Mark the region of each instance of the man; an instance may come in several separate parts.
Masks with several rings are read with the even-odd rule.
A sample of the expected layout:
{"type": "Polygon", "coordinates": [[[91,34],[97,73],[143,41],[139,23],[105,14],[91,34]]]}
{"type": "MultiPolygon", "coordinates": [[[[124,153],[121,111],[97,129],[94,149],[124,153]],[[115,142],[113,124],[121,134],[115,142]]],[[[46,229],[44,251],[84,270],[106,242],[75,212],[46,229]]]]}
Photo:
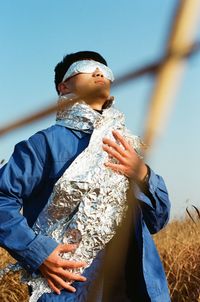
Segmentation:
{"type": "MultiPolygon", "coordinates": [[[[112,98],[110,94],[110,87],[114,77],[104,58],[96,52],[84,51],[68,55],[55,67],[55,85],[61,101],[66,98],[70,99],[65,108],[61,107],[57,117],[57,124],[45,130],[38,132],[27,140],[16,145],[14,152],[9,161],[1,170],[0,179],[0,228],[1,232],[0,243],[5,248],[31,273],[40,273],[47,281],[52,293],[36,290],[40,298],[31,301],[86,301],[93,283],[93,279],[97,278],[107,245],[114,235],[110,236],[113,230],[106,227],[105,238],[109,238],[97,251],[94,257],[85,262],[85,257],[64,259],[60,255],[75,254],[78,249],[85,249],[83,231],[81,241],[72,241],[57,241],[50,231],[53,227],[56,233],[61,225],[61,218],[66,206],[61,204],[61,195],[72,186],[73,193],[66,194],[64,200],[71,196],[71,208],[75,199],[73,183],[70,178],[75,172],[78,164],[77,173],[74,177],[83,176],[85,183],[89,184],[88,177],[92,172],[93,186],[101,179],[100,186],[92,191],[96,196],[92,206],[103,204],[109,195],[112,215],[108,216],[106,220],[111,220],[111,229],[118,219],[120,225],[125,208],[123,197],[118,198],[115,193],[119,189],[113,181],[117,179],[119,186],[123,184],[121,191],[126,194],[124,187],[133,182],[136,184],[135,191],[137,203],[137,209],[126,261],[118,279],[126,283],[119,285],[111,299],[106,297],[106,275],[102,278],[98,285],[98,292],[94,301],[143,301],[170,301],[164,273],[157,252],[150,235],[160,230],[168,222],[170,205],[166,188],[162,178],[154,173],[142,160],[138,155],[136,139],[131,143],[120,116],[112,107],[112,98]],[[106,189],[111,178],[110,186],[115,185],[106,196],[102,189],[106,189]],[[118,200],[118,206],[114,206],[115,200],[118,200]],[[94,156],[96,161],[91,167],[94,156]],[[122,209],[118,217],[117,210],[122,209]],[[23,217],[20,211],[23,206],[23,217]],[[84,261],[76,261],[78,258],[84,261]],[[41,231],[45,225],[45,230],[41,231]]],[[[68,216],[77,227],[77,219],[81,217],[81,207],[85,210],[87,203],[86,199],[93,199],[89,195],[91,187],[81,191],[82,196],[68,216]]],[[[86,229],[93,223],[87,217],[81,221],[86,229]]],[[[90,237],[92,247],[89,252],[96,246],[90,237]]],[[[94,223],[94,237],[98,232],[94,223]]],[[[95,209],[93,217],[98,214],[99,209],[95,209]]],[[[103,208],[102,215],[106,214],[107,208],[103,208]]],[[[103,219],[99,217],[101,225],[103,227],[103,219]]]]}

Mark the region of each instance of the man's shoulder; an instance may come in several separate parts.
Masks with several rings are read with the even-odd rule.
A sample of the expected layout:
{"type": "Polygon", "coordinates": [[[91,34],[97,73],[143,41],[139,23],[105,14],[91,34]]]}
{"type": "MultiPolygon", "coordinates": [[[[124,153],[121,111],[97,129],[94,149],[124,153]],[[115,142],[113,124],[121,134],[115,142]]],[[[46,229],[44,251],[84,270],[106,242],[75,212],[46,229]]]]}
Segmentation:
{"type": "Polygon", "coordinates": [[[62,135],[70,135],[71,133],[70,129],[55,124],[47,128],[41,130],[32,135],[29,139],[31,141],[38,141],[36,142],[43,141],[50,141],[60,137],[62,135]]]}
{"type": "Polygon", "coordinates": [[[33,135],[33,136],[39,134],[37,133],[42,134],[48,136],[53,134],[55,133],[64,132],[62,131],[67,132],[65,131],[69,132],[70,130],[68,128],[55,124],[53,125],[51,125],[51,126],[44,129],[40,130],[33,135]]]}
{"type": "Polygon", "coordinates": [[[71,130],[65,127],[62,127],[58,125],[53,125],[45,129],[43,129],[37,132],[28,138],[27,143],[31,145],[33,149],[42,154],[47,153],[45,154],[52,153],[53,149],[57,150],[59,148],[63,146],[67,143],[72,140],[71,136],[72,136],[71,130]]]}
{"type": "Polygon", "coordinates": [[[58,155],[64,151],[62,150],[66,150],[68,146],[72,144],[74,140],[74,136],[72,132],[68,128],[61,126],[57,125],[53,125],[45,129],[43,129],[37,132],[31,136],[26,141],[19,143],[19,145],[24,144],[33,152],[39,156],[42,162],[45,162],[47,158],[50,158],[51,160],[55,160],[60,156],[58,155]]]}

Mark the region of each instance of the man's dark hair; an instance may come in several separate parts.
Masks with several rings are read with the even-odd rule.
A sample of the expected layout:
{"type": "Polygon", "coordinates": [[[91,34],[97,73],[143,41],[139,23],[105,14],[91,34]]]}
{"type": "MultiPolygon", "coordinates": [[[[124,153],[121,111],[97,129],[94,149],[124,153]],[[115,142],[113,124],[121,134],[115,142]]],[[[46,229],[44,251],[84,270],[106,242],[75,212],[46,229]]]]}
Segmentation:
{"type": "Polygon", "coordinates": [[[59,95],[58,85],[61,83],[64,76],[70,66],[75,62],[81,60],[87,59],[91,59],[99,62],[107,66],[107,62],[106,61],[99,53],[91,51],[79,51],[81,52],[72,53],[65,56],[62,61],[57,64],[54,70],[55,72],[55,83],[56,89],[59,95]]]}

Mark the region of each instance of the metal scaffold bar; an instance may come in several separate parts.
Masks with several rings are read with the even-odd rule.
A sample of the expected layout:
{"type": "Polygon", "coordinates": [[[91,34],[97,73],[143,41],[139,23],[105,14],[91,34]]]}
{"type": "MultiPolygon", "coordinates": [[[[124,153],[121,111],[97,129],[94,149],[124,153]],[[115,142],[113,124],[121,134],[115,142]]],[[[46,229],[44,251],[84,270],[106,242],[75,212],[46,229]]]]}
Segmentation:
{"type": "MultiPolygon", "coordinates": [[[[170,36],[166,48],[166,54],[164,59],[157,71],[157,76],[154,88],[149,105],[149,110],[147,115],[144,133],[144,141],[147,145],[151,146],[155,139],[160,134],[164,124],[166,122],[170,109],[172,106],[185,65],[184,57],[190,50],[194,40],[199,16],[200,6],[200,0],[194,0],[190,1],[186,0],[182,0],[177,8],[176,16],[172,27],[170,36]]],[[[131,230],[133,226],[134,218],[134,206],[137,201],[135,200],[131,192],[134,188],[130,188],[130,193],[128,196],[128,200],[129,208],[121,229],[108,249],[104,267],[104,276],[106,276],[106,282],[104,282],[104,290],[105,294],[104,301],[107,302],[111,301],[114,293],[116,289],[117,279],[120,274],[120,267],[126,263],[126,257],[129,245],[131,230]]],[[[88,301],[94,301],[94,297],[91,292],[91,299],[88,301]]],[[[148,149],[146,149],[144,155],[147,156],[148,149]]]]}
{"type": "Polygon", "coordinates": [[[153,141],[161,132],[166,121],[174,101],[176,92],[177,92],[186,62],[185,58],[191,50],[192,44],[194,48],[195,35],[199,19],[200,7],[200,0],[194,0],[188,1],[186,0],[181,0],[180,5],[176,13],[176,16],[172,28],[171,34],[168,42],[166,46],[166,54],[165,59],[157,71],[157,77],[152,95],[149,104],[149,109],[146,120],[146,125],[144,137],[144,141],[149,145],[151,145],[153,141]]]}

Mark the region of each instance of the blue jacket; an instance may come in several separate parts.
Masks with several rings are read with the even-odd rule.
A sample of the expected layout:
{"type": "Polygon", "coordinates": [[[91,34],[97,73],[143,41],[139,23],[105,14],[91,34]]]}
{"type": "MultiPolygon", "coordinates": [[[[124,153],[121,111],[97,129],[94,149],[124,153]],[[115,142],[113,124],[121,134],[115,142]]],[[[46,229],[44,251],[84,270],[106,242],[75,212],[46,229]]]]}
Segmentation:
{"type": "MultiPolygon", "coordinates": [[[[36,235],[31,228],[43,208],[48,200],[55,183],[72,162],[88,145],[91,135],[82,131],[72,130],[62,126],[55,125],[45,130],[41,131],[30,137],[27,141],[23,141],[16,145],[13,153],[7,164],[3,166],[0,172],[0,245],[9,251],[14,258],[21,262],[28,271],[33,272],[37,269],[56,247],[59,244],[47,236],[40,235],[36,235]]],[[[163,268],[153,241],[150,234],[158,232],[167,222],[169,218],[170,204],[167,191],[163,179],[151,170],[150,175],[148,193],[143,193],[138,186],[135,194],[140,207],[140,213],[138,220],[140,227],[140,231],[136,236],[142,250],[141,269],[143,273],[147,291],[151,301],[158,302],[166,302],[170,301],[167,285],[163,268]]]]}

